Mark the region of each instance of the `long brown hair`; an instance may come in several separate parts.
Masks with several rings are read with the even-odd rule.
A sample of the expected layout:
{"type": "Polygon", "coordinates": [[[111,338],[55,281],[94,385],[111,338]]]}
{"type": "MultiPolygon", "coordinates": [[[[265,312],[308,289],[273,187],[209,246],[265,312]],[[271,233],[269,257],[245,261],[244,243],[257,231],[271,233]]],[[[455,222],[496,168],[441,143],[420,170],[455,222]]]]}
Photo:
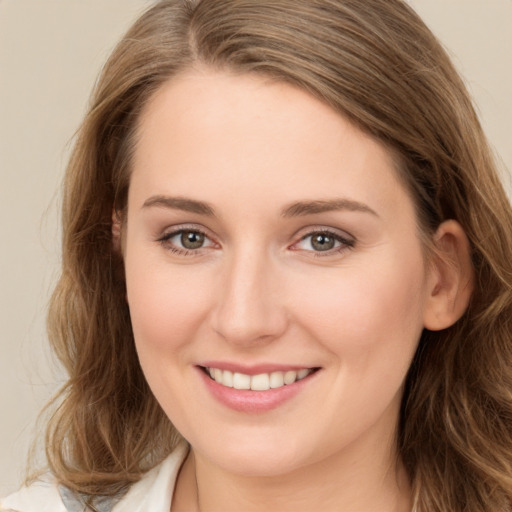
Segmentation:
{"type": "Polygon", "coordinates": [[[66,175],[63,206],[63,270],[51,303],[48,326],[51,343],[70,379],[54,402],[56,408],[48,427],[46,443],[49,466],[62,484],[90,495],[113,494],[134,481],[172,450],[179,436],[153,397],[138,364],[125,296],[122,262],[112,243],[112,212],[125,210],[138,117],[150,97],[166,81],[195,62],[242,73],[257,73],[298,86],[320,99],[398,154],[398,171],[414,199],[423,236],[427,239],[444,219],[455,219],[463,226],[470,241],[475,274],[475,289],[467,313],[453,327],[440,332],[424,332],[407,378],[397,436],[398,453],[408,471],[418,512],[503,511],[512,501],[512,208],[500,183],[490,149],[464,85],[438,41],[409,6],[399,0],[172,0],[157,3],[136,22],[113,52],[102,73],[77,140],[66,175]]]}

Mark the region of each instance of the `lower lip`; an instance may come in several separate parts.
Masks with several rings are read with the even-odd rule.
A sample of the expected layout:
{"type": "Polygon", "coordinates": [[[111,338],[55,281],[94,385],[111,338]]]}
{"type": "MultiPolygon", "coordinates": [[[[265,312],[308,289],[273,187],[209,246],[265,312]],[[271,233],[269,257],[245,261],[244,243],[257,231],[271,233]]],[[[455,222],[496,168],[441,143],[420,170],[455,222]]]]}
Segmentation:
{"type": "Polygon", "coordinates": [[[222,404],[236,411],[247,413],[259,413],[269,411],[277,408],[293,398],[307,386],[318,372],[318,371],[313,372],[303,379],[297,381],[290,385],[285,385],[278,388],[274,388],[264,391],[240,390],[224,386],[220,384],[211,378],[200,368],[198,368],[199,373],[210,393],[222,404]]]}

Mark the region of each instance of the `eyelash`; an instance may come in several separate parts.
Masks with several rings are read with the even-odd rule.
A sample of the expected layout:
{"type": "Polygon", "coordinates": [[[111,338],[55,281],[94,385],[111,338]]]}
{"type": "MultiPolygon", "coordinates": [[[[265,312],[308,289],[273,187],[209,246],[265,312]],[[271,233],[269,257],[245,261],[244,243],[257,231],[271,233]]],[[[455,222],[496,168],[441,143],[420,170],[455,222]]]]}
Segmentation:
{"type": "Polygon", "coordinates": [[[170,232],[165,234],[156,240],[166,249],[170,251],[171,253],[186,257],[187,256],[197,256],[201,254],[199,251],[205,247],[201,247],[197,249],[190,249],[182,248],[178,247],[169,241],[173,238],[179,235],[183,235],[185,233],[191,233],[201,235],[206,239],[211,240],[207,233],[200,229],[196,228],[191,228],[181,227],[170,232]]]}
{"type": "MultiPolygon", "coordinates": [[[[299,242],[292,244],[295,246],[309,238],[320,235],[330,238],[341,245],[337,247],[323,251],[306,250],[307,252],[311,252],[314,257],[326,257],[341,254],[354,248],[356,241],[352,238],[345,237],[334,231],[323,229],[317,229],[319,230],[310,231],[305,235],[300,238],[299,242]]],[[[302,249],[294,249],[298,251],[302,249]]]]}
{"type": "MultiPolygon", "coordinates": [[[[347,238],[342,236],[337,232],[325,229],[316,229],[307,233],[296,242],[290,246],[292,248],[303,242],[309,238],[320,235],[333,239],[340,246],[323,251],[293,248],[292,250],[312,253],[314,257],[327,257],[343,253],[354,248],[356,241],[351,238],[347,238]]],[[[196,249],[188,249],[178,247],[169,241],[174,237],[188,233],[200,235],[214,244],[206,232],[197,228],[191,228],[181,227],[168,233],[166,233],[157,240],[164,248],[174,254],[185,257],[198,256],[202,254],[201,249],[208,248],[203,246],[196,249]]]]}

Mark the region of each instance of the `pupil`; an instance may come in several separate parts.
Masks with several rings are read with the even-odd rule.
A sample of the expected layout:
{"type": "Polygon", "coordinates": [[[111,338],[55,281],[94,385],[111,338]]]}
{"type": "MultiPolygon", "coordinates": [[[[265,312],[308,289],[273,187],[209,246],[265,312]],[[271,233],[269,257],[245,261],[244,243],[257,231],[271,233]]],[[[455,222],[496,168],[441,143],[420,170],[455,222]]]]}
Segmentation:
{"type": "Polygon", "coordinates": [[[329,250],[333,248],[335,242],[333,238],[327,235],[321,234],[316,234],[312,239],[312,244],[313,248],[319,251],[325,251],[329,250]]]}
{"type": "Polygon", "coordinates": [[[201,247],[204,243],[204,235],[200,233],[196,232],[184,232],[181,236],[181,242],[184,248],[189,249],[196,249],[201,247]]]}

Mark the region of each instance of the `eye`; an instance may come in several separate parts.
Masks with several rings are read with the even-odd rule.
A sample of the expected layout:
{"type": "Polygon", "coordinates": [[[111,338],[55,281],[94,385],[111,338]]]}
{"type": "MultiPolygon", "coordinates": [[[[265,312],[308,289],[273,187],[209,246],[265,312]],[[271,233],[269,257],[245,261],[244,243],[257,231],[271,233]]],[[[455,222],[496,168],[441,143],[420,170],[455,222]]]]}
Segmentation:
{"type": "Polygon", "coordinates": [[[191,249],[191,250],[200,248],[204,245],[206,237],[203,233],[191,231],[184,231],[172,238],[178,238],[179,236],[179,241],[182,247],[186,249],[191,249]]]}
{"type": "Polygon", "coordinates": [[[166,234],[158,240],[165,248],[171,250],[172,252],[179,253],[186,255],[204,248],[213,247],[215,244],[206,234],[199,230],[195,229],[179,229],[166,234]]]}
{"type": "Polygon", "coordinates": [[[299,242],[295,244],[293,248],[296,249],[306,251],[311,251],[317,253],[324,253],[329,254],[341,252],[354,246],[355,241],[332,231],[323,230],[311,232],[301,238],[299,242]]]}

